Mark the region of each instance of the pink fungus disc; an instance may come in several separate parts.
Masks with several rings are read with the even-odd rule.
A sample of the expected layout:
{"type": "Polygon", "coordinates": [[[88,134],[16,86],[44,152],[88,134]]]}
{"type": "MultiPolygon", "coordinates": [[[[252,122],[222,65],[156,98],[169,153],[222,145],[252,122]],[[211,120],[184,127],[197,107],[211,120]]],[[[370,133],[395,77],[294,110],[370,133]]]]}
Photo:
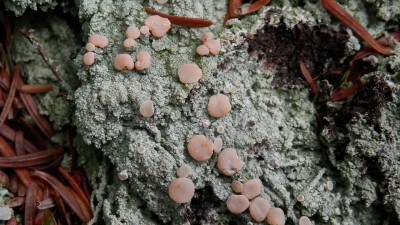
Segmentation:
{"type": "Polygon", "coordinates": [[[87,43],[85,47],[88,52],[93,52],[95,49],[95,45],[89,42],[90,43],[87,43]]]}
{"type": "Polygon", "coordinates": [[[123,44],[125,48],[131,48],[135,47],[136,43],[136,41],[132,38],[128,38],[126,39],[125,39],[123,44]]]}
{"type": "Polygon", "coordinates": [[[230,176],[234,175],[236,173],[240,172],[240,171],[244,165],[244,163],[238,156],[235,149],[230,148],[226,148],[218,155],[217,166],[221,172],[225,175],[230,176]]]}
{"type": "Polygon", "coordinates": [[[306,216],[302,216],[299,220],[299,225],[312,225],[312,223],[310,219],[306,216]]]}
{"type": "Polygon", "coordinates": [[[202,72],[200,68],[195,64],[191,63],[193,64],[185,64],[181,65],[178,69],[178,75],[180,82],[184,83],[185,84],[195,83],[199,81],[202,76],[202,72]]]}
{"type": "Polygon", "coordinates": [[[267,216],[267,221],[269,225],[284,225],[285,223],[285,216],[283,210],[280,208],[272,208],[268,211],[267,216]]]}
{"type": "Polygon", "coordinates": [[[147,100],[143,102],[140,107],[139,111],[142,116],[148,118],[154,115],[154,105],[153,101],[149,100],[147,100]]]}
{"type": "Polygon", "coordinates": [[[203,161],[207,160],[212,157],[213,151],[213,142],[208,139],[203,135],[195,135],[189,140],[188,144],[187,149],[188,147],[189,154],[194,160],[199,161],[203,161]]]}
{"type": "Polygon", "coordinates": [[[140,32],[144,35],[149,33],[149,27],[147,26],[143,26],[140,28],[140,32]]]}
{"type": "Polygon", "coordinates": [[[204,33],[201,39],[203,43],[207,41],[208,40],[214,39],[213,38],[214,36],[212,32],[208,31],[209,32],[204,33]]]}
{"type": "Polygon", "coordinates": [[[114,59],[114,68],[118,70],[122,70],[126,68],[129,70],[132,70],[134,68],[134,64],[133,60],[129,54],[118,54],[114,59]]]}
{"type": "Polygon", "coordinates": [[[211,54],[216,55],[219,53],[221,47],[219,41],[212,39],[205,41],[204,44],[204,45],[208,47],[210,51],[211,54]]]}
{"type": "Polygon", "coordinates": [[[199,54],[201,56],[205,56],[210,54],[210,51],[208,47],[204,45],[201,45],[197,47],[196,50],[197,54],[199,54]]]}
{"type": "Polygon", "coordinates": [[[192,172],[192,168],[188,165],[186,164],[184,165],[183,165],[179,168],[178,168],[176,172],[178,177],[185,177],[189,176],[192,172]]]}
{"type": "Polygon", "coordinates": [[[217,94],[215,95],[210,97],[208,105],[208,109],[209,115],[215,118],[219,118],[223,116],[228,114],[231,110],[231,105],[228,96],[221,94],[217,94]]]}
{"type": "Polygon", "coordinates": [[[145,25],[149,27],[149,29],[153,36],[158,37],[158,38],[163,36],[168,32],[171,27],[171,23],[170,22],[167,18],[163,18],[157,15],[152,15],[145,20],[145,25]]]}
{"type": "Polygon", "coordinates": [[[151,65],[151,57],[149,53],[147,52],[142,52],[144,51],[140,52],[139,52],[136,57],[136,62],[135,66],[137,70],[143,70],[149,68],[151,65]]]}
{"type": "Polygon", "coordinates": [[[229,196],[226,203],[227,205],[228,210],[232,213],[237,214],[244,212],[249,206],[249,201],[245,196],[241,195],[233,195],[229,196]]]}
{"type": "Polygon", "coordinates": [[[168,3],[168,0],[157,0],[157,3],[160,4],[164,4],[168,3]]]}
{"type": "Polygon", "coordinates": [[[243,185],[240,181],[236,180],[235,180],[231,182],[231,186],[232,190],[236,193],[241,193],[243,190],[243,185]]]}
{"type": "Polygon", "coordinates": [[[102,35],[94,34],[89,37],[89,42],[96,46],[97,47],[103,48],[107,46],[109,42],[107,37],[106,37],[102,35]]]}
{"type": "Polygon", "coordinates": [[[223,142],[222,138],[218,137],[216,138],[215,138],[213,143],[214,147],[214,152],[219,153],[220,153],[220,150],[221,152],[223,146],[223,142]]]}
{"type": "Polygon", "coordinates": [[[259,222],[264,221],[267,216],[267,214],[270,209],[271,208],[269,202],[265,199],[260,197],[256,197],[250,204],[250,208],[249,209],[251,217],[256,221],[259,222]]]}
{"type": "Polygon", "coordinates": [[[246,196],[248,199],[252,199],[254,198],[260,194],[262,190],[262,183],[260,179],[253,179],[244,183],[243,188],[242,194],[246,196]]]}
{"type": "Polygon", "coordinates": [[[189,203],[194,195],[195,187],[193,183],[190,179],[186,178],[177,178],[170,183],[168,191],[169,195],[171,199],[178,203],[189,203]]]}
{"type": "Polygon", "coordinates": [[[126,31],[126,36],[129,38],[136,39],[140,37],[140,31],[137,27],[132,25],[133,26],[129,26],[126,31]]]}
{"type": "Polygon", "coordinates": [[[88,66],[92,65],[95,61],[95,56],[93,52],[89,52],[85,53],[83,57],[83,61],[86,66],[88,66]]]}

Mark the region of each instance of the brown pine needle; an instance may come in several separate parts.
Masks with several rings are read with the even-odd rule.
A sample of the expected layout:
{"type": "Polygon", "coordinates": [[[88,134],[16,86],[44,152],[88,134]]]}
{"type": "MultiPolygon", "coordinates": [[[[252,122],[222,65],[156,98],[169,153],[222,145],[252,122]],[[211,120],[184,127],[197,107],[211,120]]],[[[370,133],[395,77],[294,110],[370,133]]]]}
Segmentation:
{"type": "Polygon", "coordinates": [[[27,225],[33,225],[34,223],[35,214],[36,208],[36,200],[39,188],[39,187],[37,184],[33,183],[29,185],[25,201],[25,205],[24,224],[27,225]]]}
{"type": "Polygon", "coordinates": [[[15,156],[4,157],[0,157],[0,167],[7,168],[23,168],[35,166],[40,165],[51,162],[57,159],[58,159],[59,154],[60,155],[64,152],[63,148],[59,147],[58,148],[54,148],[23,155],[15,156]]]}
{"type": "Polygon", "coordinates": [[[317,90],[317,88],[312,77],[310,73],[306,67],[304,63],[300,62],[300,68],[303,76],[306,80],[310,87],[311,91],[312,94],[316,94],[317,90]]]}
{"type": "Polygon", "coordinates": [[[71,209],[79,218],[83,223],[88,223],[91,219],[92,218],[91,213],[91,209],[86,207],[85,204],[79,205],[79,204],[76,199],[75,195],[71,194],[72,190],[65,186],[59,181],[51,175],[44,172],[39,171],[35,171],[32,175],[32,176],[40,178],[50,185],[52,188],[56,190],[71,209]]]}
{"type": "MultiPolygon", "coordinates": [[[[17,168],[19,169],[15,169],[15,173],[16,173],[18,177],[27,188],[31,183],[33,183],[34,182],[30,173],[28,169],[22,168],[17,168]]],[[[9,145],[6,140],[2,139],[4,138],[0,136],[0,154],[6,157],[16,156],[14,155],[16,155],[14,151],[9,145]]]]}
{"type": "Polygon", "coordinates": [[[19,66],[17,65],[14,69],[13,79],[11,85],[6,102],[5,103],[2,111],[0,115],[0,129],[5,121],[10,110],[16,93],[16,88],[18,81],[19,70],[19,66]]]}

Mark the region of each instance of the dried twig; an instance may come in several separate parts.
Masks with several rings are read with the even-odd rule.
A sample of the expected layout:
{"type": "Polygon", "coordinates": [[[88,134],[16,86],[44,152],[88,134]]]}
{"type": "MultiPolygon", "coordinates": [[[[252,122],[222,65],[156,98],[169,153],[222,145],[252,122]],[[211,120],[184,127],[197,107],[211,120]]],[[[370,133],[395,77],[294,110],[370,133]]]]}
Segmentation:
{"type": "Polygon", "coordinates": [[[21,34],[26,37],[37,50],[40,55],[52,72],[56,77],[59,83],[62,85],[64,84],[64,81],[61,76],[58,72],[54,65],[51,64],[47,55],[43,47],[35,38],[34,34],[29,31],[25,28],[21,29],[20,30],[21,34]]]}

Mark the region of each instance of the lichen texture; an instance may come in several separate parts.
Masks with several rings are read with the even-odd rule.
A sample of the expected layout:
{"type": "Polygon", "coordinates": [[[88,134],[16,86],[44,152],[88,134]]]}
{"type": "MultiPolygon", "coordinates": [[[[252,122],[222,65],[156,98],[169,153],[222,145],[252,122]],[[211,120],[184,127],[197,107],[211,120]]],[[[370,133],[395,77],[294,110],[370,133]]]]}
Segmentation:
{"type": "MultiPolygon", "coordinates": [[[[276,0],[256,13],[222,23],[229,4],[224,0],[173,0],[161,5],[155,1],[127,0],[75,0],[81,32],[60,30],[70,27],[61,17],[43,24],[39,32],[48,45],[51,54],[74,92],[73,102],[67,103],[54,96],[40,98],[41,110],[59,127],[72,123],[77,129],[76,146],[80,155],[80,163],[85,169],[93,189],[92,198],[94,217],[90,224],[103,221],[107,224],[235,224],[257,223],[250,217],[249,211],[235,215],[227,210],[226,201],[233,192],[230,186],[233,180],[246,181],[258,178],[262,183],[261,197],[268,200],[272,207],[282,207],[286,217],[286,224],[298,224],[299,217],[306,216],[315,224],[352,225],[359,224],[395,224],[400,222],[400,135],[400,99],[400,49],[398,41],[389,40],[395,54],[385,57],[375,54],[362,60],[375,68],[361,77],[362,86],[356,94],[341,102],[321,100],[337,88],[339,79],[324,76],[335,68],[344,68],[353,54],[364,46],[363,42],[323,9],[319,1],[288,1],[276,0]],[[215,23],[207,28],[190,28],[173,25],[164,37],[157,38],[149,34],[141,35],[133,48],[124,49],[125,32],[130,25],[140,28],[149,15],[143,10],[145,4],[157,11],[174,15],[209,19],[215,23]],[[193,135],[203,135],[210,140],[222,138],[223,148],[234,148],[244,165],[240,172],[226,177],[217,167],[217,152],[205,161],[195,161],[188,153],[187,144],[193,135]],[[171,181],[177,178],[176,170],[184,164],[192,169],[188,177],[195,184],[195,194],[190,203],[178,204],[168,196],[168,187],[171,181]],[[134,59],[141,50],[151,55],[151,67],[143,70],[116,70],[112,63],[117,54],[128,54],[134,59]],[[208,99],[217,94],[225,94],[229,99],[231,110],[219,118],[212,117],[207,110],[208,99]],[[92,65],[84,65],[82,58],[86,52],[85,45],[92,34],[103,35],[108,38],[108,46],[94,49],[95,60],[92,65]],[[202,44],[201,36],[210,30],[221,45],[220,54],[204,56],[197,55],[196,48],[202,44]],[[198,82],[185,84],[179,81],[178,70],[182,64],[196,64],[203,74],[198,82]],[[319,96],[312,95],[300,72],[299,61],[307,64],[318,83],[319,96]],[[154,108],[150,117],[144,117],[140,112],[141,103],[151,100],[154,108]],[[122,173],[128,178],[122,180],[117,177],[122,173]]],[[[400,29],[400,2],[377,0],[337,1],[376,38],[400,29]]],[[[30,69],[29,79],[40,79],[39,74],[50,73],[44,64],[38,66],[31,52],[28,41],[15,38],[15,47],[20,53],[16,60],[30,69]]],[[[8,1],[5,5],[19,16],[29,4],[32,9],[41,4],[52,6],[53,1],[8,1]]]]}

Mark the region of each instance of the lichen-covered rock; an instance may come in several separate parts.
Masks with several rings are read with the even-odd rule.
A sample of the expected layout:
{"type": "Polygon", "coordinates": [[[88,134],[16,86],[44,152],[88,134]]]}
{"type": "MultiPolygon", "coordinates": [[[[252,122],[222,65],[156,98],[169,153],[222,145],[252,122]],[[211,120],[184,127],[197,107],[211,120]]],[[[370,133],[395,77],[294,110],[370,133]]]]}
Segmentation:
{"type": "MultiPolygon", "coordinates": [[[[380,224],[383,219],[373,204],[379,202],[377,181],[371,177],[358,175],[354,169],[347,169],[355,163],[339,164],[330,154],[328,159],[340,171],[334,170],[325,160],[325,144],[336,140],[323,134],[327,141],[321,147],[314,115],[316,112],[300,76],[298,67],[285,56],[277,59],[269,59],[267,54],[257,52],[263,41],[255,34],[267,23],[265,32],[275,32],[276,42],[280,41],[278,33],[298,32],[293,41],[278,43],[283,51],[290,45],[302,44],[296,57],[309,60],[319,73],[329,65],[340,63],[360,46],[358,40],[352,36],[346,44],[347,32],[324,27],[309,28],[321,21],[330,22],[329,16],[320,6],[310,9],[307,2],[305,9],[286,7],[271,7],[253,15],[229,21],[227,27],[223,27],[221,22],[226,10],[225,4],[209,0],[200,2],[184,1],[162,5],[150,3],[150,7],[170,14],[211,19],[216,23],[209,28],[191,29],[175,26],[163,38],[156,38],[146,35],[140,36],[133,52],[123,49],[124,32],[129,25],[142,26],[147,15],[143,10],[141,2],[119,2],[103,1],[96,7],[83,0],[80,5],[81,19],[84,23],[87,35],[100,34],[108,37],[111,43],[104,49],[95,51],[98,60],[89,68],[82,65],[83,47],[76,61],[82,85],[75,93],[76,103],[75,123],[84,141],[96,147],[112,165],[113,178],[108,179],[107,184],[117,185],[109,193],[96,197],[103,199],[102,216],[108,223],[112,214],[113,223],[132,223],[122,205],[116,204],[120,200],[116,197],[120,185],[134,199],[132,205],[143,204],[159,221],[174,223],[215,223],[232,220],[223,203],[232,193],[230,186],[233,179],[248,180],[259,177],[263,185],[261,196],[271,202],[273,206],[283,208],[289,219],[294,223],[303,215],[315,218],[318,224],[356,224],[361,223],[380,224]],[[189,155],[186,147],[191,136],[199,134],[204,135],[212,141],[219,136],[223,139],[223,148],[235,148],[245,164],[241,172],[231,178],[223,176],[216,167],[216,155],[206,162],[196,162],[189,155]],[[191,202],[183,205],[176,204],[168,196],[168,184],[176,178],[175,171],[182,165],[189,165],[194,171],[188,176],[195,184],[196,192],[191,202]],[[134,58],[142,49],[152,55],[152,66],[145,71],[115,71],[111,63],[115,55],[125,53],[134,58]],[[228,94],[232,105],[232,112],[216,120],[207,114],[208,98],[218,93],[228,94]],[[201,42],[201,35],[210,29],[221,44],[221,55],[202,57],[195,54],[196,48],[201,42]],[[194,62],[202,69],[203,75],[199,83],[191,84],[180,84],[177,72],[180,65],[194,62]],[[140,104],[149,98],[154,102],[155,112],[151,118],[143,118],[139,112],[140,104]],[[125,181],[113,182],[119,171],[127,171],[129,178],[125,181]],[[302,35],[327,35],[318,42],[302,39],[302,35]],[[329,44],[328,48],[337,50],[318,50],[318,45],[329,44]],[[246,36],[260,41],[258,45],[250,44],[246,36]],[[295,200],[299,193],[305,197],[301,203],[295,200]],[[279,64],[279,59],[288,60],[288,64],[279,64]],[[295,205],[301,208],[302,214],[294,210],[295,205]],[[291,69],[289,75],[282,75],[287,68],[291,69]],[[236,92],[226,92],[235,86],[236,92]],[[319,56],[312,52],[321,51],[319,56]],[[372,207],[358,207],[365,204],[372,207]],[[299,22],[307,23],[299,26],[299,22]]],[[[388,211],[396,210],[396,195],[387,195],[385,205],[388,211]]],[[[374,142],[373,131],[359,143],[365,146],[374,142]]],[[[248,212],[234,218],[244,223],[250,221],[248,212]]],[[[375,151],[365,149],[361,152],[370,157],[379,154],[375,151]]],[[[379,26],[374,32],[378,34],[386,28],[379,26]]],[[[270,43],[264,48],[273,47],[275,43],[270,43]]]]}
{"type": "MultiPolygon", "coordinates": [[[[75,142],[80,155],[80,163],[85,169],[92,187],[95,206],[93,224],[101,220],[108,224],[213,224],[234,222],[244,224],[251,221],[248,211],[234,216],[227,210],[225,202],[233,192],[230,185],[233,180],[245,181],[258,178],[263,186],[260,196],[285,212],[288,224],[296,224],[302,215],[310,217],[315,224],[397,224],[400,216],[399,159],[399,90],[400,60],[398,47],[395,55],[385,58],[376,55],[365,60],[377,63],[376,70],[363,77],[365,84],[356,95],[341,103],[325,103],[335,85],[322,78],[319,83],[320,95],[310,100],[310,94],[298,67],[299,60],[306,63],[315,77],[320,77],[329,69],[345,64],[345,60],[363,45],[349,30],[334,28],[339,22],[322,9],[319,1],[306,1],[302,7],[278,0],[256,13],[228,21],[227,28],[221,24],[227,9],[226,1],[172,1],[164,5],[149,1],[76,0],[83,31],[82,36],[85,44],[90,35],[99,34],[107,37],[110,43],[103,49],[95,48],[95,63],[89,67],[83,64],[82,57],[87,51],[82,43],[74,64],[60,63],[59,67],[74,90],[75,86],[74,68],[82,84],[74,93],[75,111],[73,121],[80,133],[75,142]],[[157,11],[177,15],[211,19],[215,24],[209,28],[191,29],[173,25],[165,37],[155,38],[148,34],[139,36],[134,49],[125,49],[123,45],[127,26],[141,27],[148,15],[143,9],[144,1],[157,11]],[[193,161],[188,152],[187,145],[192,135],[205,135],[209,140],[222,139],[222,149],[234,148],[245,164],[241,171],[232,177],[224,176],[216,167],[217,153],[205,162],[193,161]],[[187,177],[194,182],[196,190],[190,203],[178,204],[168,197],[168,185],[176,178],[176,170],[183,165],[187,165],[194,170],[187,177]],[[147,52],[152,56],[151,67],[143,71],[131,70],[116,71],[113,66],[113,60],[117,54],[129,54],[133,60],[141,50],[147,52]],[[232,106],[230,113],[216,119],[208,115],[207,106],[210,97],[219,93],[227,95],[232,106]],[[198,56],[195,49],[202,43],[201,36],[209,30],[221,44],[220,55],[198,56]],[[202,76],[198,83],[183,84],[179,81],[178,68],[187,63],[195,63],[202,69],[202,76]],[[154,113],[149,119],[140,115],[140,105],[150,99],[154,105],[154,113]],[[123,171],[129,177],[121,181],[117,175],[123,171]]],[[[384,1],[354,0],[342,4],[353,15],[376,37],[399,22],[399,3],[395,2],[392,7],[384,1]]],[[[56,20],[36,30],[55,62],[70,57],[78,46],[73,34],[59,35],[68,32],[65,22],[56,20]],[[68,48],[56,47],[55,42],[68,48]]],[[[16,58],[29,73],[27,77],[33,81],[55,82],[53,76],[26,40],[18,40],[15,47],[19,52],[16,58]],[[31,73],[44,74],[44,78],[36,77],[31,73]]],[[[55,119],[63,109],[50,110],[60,103],[50,103],[56,96],[46,95],[40,103],[43,112],[60,127],[70,122],[67,115],[65,121],[55,119]]]]}

